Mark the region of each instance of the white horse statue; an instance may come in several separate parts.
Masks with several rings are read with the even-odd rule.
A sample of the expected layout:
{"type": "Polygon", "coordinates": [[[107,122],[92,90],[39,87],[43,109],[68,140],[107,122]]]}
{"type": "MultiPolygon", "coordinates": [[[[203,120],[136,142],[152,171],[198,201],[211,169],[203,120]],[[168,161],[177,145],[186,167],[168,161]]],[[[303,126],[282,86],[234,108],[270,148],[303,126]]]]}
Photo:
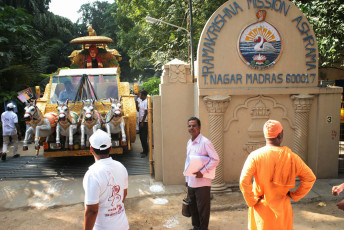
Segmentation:
{"type": "Polygon", "coordinates": [[[35,101],[30,103],[26,103],[26,107],[24,108],[25,112],[24,115],[24,119],[30,126],[26,131],[23,146],[23,151],[29,150],[28,149],[28,138],[31,132],[35,134],[35,149],[38,151],[40,147],[39,144],[39,137],[46,137],[46,142],[48,142],[49,138],[50,135],[55,131],[57,120],[57,114],[55,113],[48,113],[43,116],[42,112],[39,109],[36,105],[36,99],[35,101]]]}
{"type": "Polygon", "coordinates": [[[97,110],[94,109],[94,106],[95,100],[90,100],[92,101],[86,101],[83,108],[83,118],[82,120],[80,130],[81,128],[81,149],[85,149],[85,135],[87,135],[87,146],[88,144],[88,140],[89,138],[96,130],[101,128],[101,126],[102,122],[101,117],[97,110]]]}
{"type": "Polygon", "coordinates": [[[124,117],[122,116],[121,107],[121,103],[115,99],[114,100],[110,98],[111,105],[111,109],[106,115],[105,124],[107,132],[111,137],[111,134],[116,134],[120,133],[122,137],[121,142],[122,140],[122,144],[126,144],[125,124],[124,117]]]}
{"type": "MultiPolygon", "coordinates": [[[[73,135],[76,133],[78,125],[78,118],[79,118],[78,114],[72,111],[69,111],[69,107],[68,106],[69,101],[68,99],[65,103],[61,103],[57,100],[58,120],[56,132],[56,147],[59,148],[61,147],[60,139],[60,135],[62,135],[68,137],[69,141],[69,149],[73,151],[73,135]]],[[[66,142],[66,147],[67,145],[67,140],[66,142]]]]}

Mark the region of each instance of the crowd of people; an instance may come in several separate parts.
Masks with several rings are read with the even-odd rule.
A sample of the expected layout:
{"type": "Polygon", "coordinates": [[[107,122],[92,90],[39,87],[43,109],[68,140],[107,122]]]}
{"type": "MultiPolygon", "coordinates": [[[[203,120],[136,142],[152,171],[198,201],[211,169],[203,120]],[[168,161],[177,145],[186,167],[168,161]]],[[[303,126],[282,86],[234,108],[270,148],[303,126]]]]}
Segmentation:
{"type": "MultiPolygon", "coordinates": [[[[304,197],[311,189],[316,179],[314,174],[298,155],[294,153],[286,146],[281,146],[283,139],[283,128],[280,122],[273,120],[268,120],[263,127],[263,131],[266,141],[266,145],[250,154],[243,167],[240,178],[240,188],[249,207],[248,228],[252,230],[256,229],[263,230],[293,230],[293,216],[291,200],[298,201],[304,197]],[[295,191],[291,191],[295,186],[296,177],[300,178],[300,184],[295,191]]],[[[111,147],[111,140],[105,132],[99,130],[90,137],[91,149],[95,162],[85,175],[83,184],[85,191],[85,206],[84,229],[129,229],[128,221],[125,213],[124,204],[128,186],[128,173],[122,164],[112,159],[109,155],[111,147]]],[[[195,117],[191,117],[187,124],[188,131],[191,137],[186,146],[186,159],[184,172],[189,170],[194,160],[198,158],[209,158],[201,168],[194,170],[193,175],[185,177],[189,200],[189,210],[191,214],[191,223],[194,230],[208,230],[210,215],[210,211],[212,171],[216,169],[220,159],[211,141],[201,134],[201,121],[195,117]]],[[[344,183],[333,187],[332,194],[337,195],[344,190],[344,183]]],[[[338,208],[344,210],[344,200],[338,203],[338,208]]]]}
{"type": "MultiPolygon", "coordinates": [[[[304,197],[311,189],[316,180],[315,175],[299,156],[286,146],[282,146],[284,132],[281,123],[275,120],[269,120],[264,124],[263,131],[266,142],[265,146],[254,151],[248,156],[243,166],[239,183],[240,189],[249,208],[248,223],[249,230],[293,230],[293,215],[291,200],[298,201],[304,197]],[[294,191],[296,176],[300,181],[299,187],[294,191]]],[[[112,147],[111,138],[107,133],[98,129],[90,138],[90,151],[94,157],[95,161],[84,176],[83,185],[85,192],[85,204],[84,229],[130,229],[125,212],[124,204],[128,187],[128,174],[126,168],[119,162],[111,158],[109,154],[112,147]]],[[[194,116],[187,120],[187,128],[191,137],[187,143],[186,150],[185,170],[184,171],[189,202],[189,210],[191,214],[191,223],[194,230],[201,230],[208,229],[210,216],[211,186],[215,171],[220,159],[211,141],[201,134],[201,121],[194,116]],[[193,161],[206,158],[201,167],[194,169],[193,161]],[[192,174],[186,174],[191,168],[192,174]]],[[[16,113],[14,111],[15,105],[9,102],[6,106],[7,110],[1,114],[3,145],[1,157],[4,162],[7,156],[10,137],[14,143],[13,158],[19,157],[18,148],[18,138],[21,134],[16,113]]],[[[147,91],[141,91],[139,96],[136,100],[138,115],[138,126],[143,151],[140,157],[146,157],[148,153],[148,145],[147,136],[148,132],[147,115],[147,91]]],[[[344,189],[344,183],[332,188],[332,194],[338,196],[344,189]]],[[[337,204],[339,209],[344,210],[344,199],[337,204]]]]}
{"type": "MultiPolygon", "coordinates": [[[[249,230],[260,229],[264,230],[275,229],[293,230],[293,216],[291,200],[298,201],[304,197],[311,189],[316,179],[314,174],[298,155],[294,153],[287,147],[281,145],[284,133],[281,123],[274,120],[269,120],[264,124],[263,131],[266,142],[265,146],[254,151],[247,157],[241,173],[239,185],[249,209],[249,230]],[[294,191],[296,176],[300,181],[300,185],[294,191]]],[[[119,162],[111,158],[109,154],[112,147],[111,139],[107,133],[98,129],[90,138],[90,151],[94,157],[95,162],[85,174],[83,184],[85,192],[85,216],[84,229],[130,229],[125,212],[124,203],[128,187],[128,174],[126,168],[119,162]]],[[[201,134],[201,121],[195,117],[191,117],[187,122],[187,128],[191,137],[188,142],[186,148],[185,172],[189,170],[196,158],[209,158],[200,168],[195,168],[191,175],[185,176],[188,197],[190,201],[189,208],[193,229],[208,229],[210,216],[211,182],[214,176],[211,172],[215,171],[220,159],[211,141],[201,134]]],[[[6,160],[10,138],[14,144],[13,158],[19,157],[18,150],[18,138],[21,134],[16,113],[14,111],[15,105],[9,102],[6,106],[8,110],[1,114],[3,145],[1,157],[3,161],[6,160]]],[[[140,137],[143,151],[140,157],[146,157],[148,153],[147,132],[147,91],[141,91],[140,97],[136,99],[137,105],[140,137]]],[[[338,196],[344,189],[344,183],[332,188],[332,194],[338,196]]],[[[344,210],[344,199],[337,204],[339,209],[344,210]]]]}
{"type": "MultiPolygon", "coordinates": [[[[302,159],[288,147],[282,145],[284,131],[280,122],[275,120],[268,120],[264,125],[263,129],[266,145],[250,153],[243,166],[239,183],[240,189],[248,206],[248,229],[253,230],[293,230],[293,212],[290,200],[299,201],[310,191],[316,180],[315,175],[302,159]],[[294,191],[296,176],[300,181],[299,187],[294,191]]],[[[84,230],[130,229],[124,205],[128,187],[128,173],[125,167],[119,162],[109,156],[112,146],[111,137],[105,132],[99,129],[89,138],[90,146],[90,151],[96,162],[90,166],[83,179],[83,186],[85,193],[84,230]]],[[[191,137],[187,143],[186,150],[186,156],[184,172],[192,224],[194,230],[208,230],[210,215],[211,191],[212,180],[215,176],[215,171],[220,159],[211,141],[201,134],[201,121],[196,117],[190,117],[187,122],[187,128],[191,137]],[[195,161],[202,162],[200,167],[196,168],[195,161]]],[[[11,138],[14,144],[13,158],[21,156],[18,152],[18,135],[21,136],[17,115],[14,111],[15,105],[9,102],[6,106],[8,110],[1,114],[3,145],[1,158],[4,162],[7,157],[9,143],[11,138]]],[[[143,150],[140,155],[144,159],[148,154],[148,114],[147,91],[143,90],[136,96],[137,126],[143,150]]],[[[102,64],[97,55],[97,49],[94,45],[89,48],[89,56],[85,63],[85,68],[101,68],[102,64]]],[[[59,101],[71,100],[76,96],[71,81],[64,81],[65,89],[59,94],[59,101]]],[[[338,196],[344,189],[344,183],[332,188],[332,194],[338,196]]],[[[337,204],[339,209],[344,210],[344,199],[337,204]]]]}

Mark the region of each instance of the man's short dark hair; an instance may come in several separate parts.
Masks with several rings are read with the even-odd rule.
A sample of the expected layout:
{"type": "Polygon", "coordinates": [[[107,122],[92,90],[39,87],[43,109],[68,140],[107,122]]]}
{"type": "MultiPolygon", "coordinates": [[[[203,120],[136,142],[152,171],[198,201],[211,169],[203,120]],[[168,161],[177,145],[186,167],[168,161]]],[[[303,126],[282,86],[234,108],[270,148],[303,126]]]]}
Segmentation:
{"type": "Polygon", "coordinates": [[[196,120],[199,127],[201,127],[201,121],[196,117],[192,117],[188,119],[188,123],[190,121],[196,120]]]}
{"type": "Polygon", "coordinates": [[[92,146],[93,151],[98,155],[109,155],[110,153],[110,151],[111,147],[108,148],[103,150],[97,149],[93,147],[92,146]]]}
{"type": "Polygon", "coordinates": [[[72,85],[72,82],[70,80],[66,80],[62,83],[64,83],[64,85],[72,85]]]}
{"type": "Polygon", "coordinates": [[[147,96],[148,94],[148,92],[144,90],[143,91],[142,89],[141,94],[147,96]]]}

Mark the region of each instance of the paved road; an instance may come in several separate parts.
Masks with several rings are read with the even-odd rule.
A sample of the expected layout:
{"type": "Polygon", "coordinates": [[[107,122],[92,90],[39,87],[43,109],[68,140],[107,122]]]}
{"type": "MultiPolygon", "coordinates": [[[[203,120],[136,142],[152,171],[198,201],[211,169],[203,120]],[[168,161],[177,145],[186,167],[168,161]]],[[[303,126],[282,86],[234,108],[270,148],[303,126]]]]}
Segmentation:
{"type": "MultiPolygon", "coordinates": [[[[89,166],[95,162],[93,156],[79,157],[46,158],[41,155],[36,157],[34,153],[33,146],[29,146],[30,152],[19,152],[22,156],[19,158],[13,159],[11,152],[8,156],[6,161],[0,161],[0,180],[13,180],[30,179],[53,178],[71,178],[83,177],[89,166]]],[[[127,168],[129,175],[142,175],[150,173],[149,162],[149,158],[141,158],[139,153],[142,149],[138,140],[138,143],[134,143],[131,151],[120,155],[113,155],[114,159],[119,161],[127,168]]],[[[22,149],[20,143],[19,150],[22,149]]]]}

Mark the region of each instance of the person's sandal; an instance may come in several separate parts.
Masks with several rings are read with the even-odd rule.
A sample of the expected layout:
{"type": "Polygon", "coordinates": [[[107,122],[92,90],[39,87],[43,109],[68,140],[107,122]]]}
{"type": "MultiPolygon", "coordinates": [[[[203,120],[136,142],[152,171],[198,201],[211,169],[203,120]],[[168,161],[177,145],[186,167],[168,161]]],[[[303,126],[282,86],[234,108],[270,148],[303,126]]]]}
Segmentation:
{"type": "Polygon", "coordinates": [[[13,155],[13,158],[17,158],[20,157],[20,154],[17,154],[13,155]]]}

